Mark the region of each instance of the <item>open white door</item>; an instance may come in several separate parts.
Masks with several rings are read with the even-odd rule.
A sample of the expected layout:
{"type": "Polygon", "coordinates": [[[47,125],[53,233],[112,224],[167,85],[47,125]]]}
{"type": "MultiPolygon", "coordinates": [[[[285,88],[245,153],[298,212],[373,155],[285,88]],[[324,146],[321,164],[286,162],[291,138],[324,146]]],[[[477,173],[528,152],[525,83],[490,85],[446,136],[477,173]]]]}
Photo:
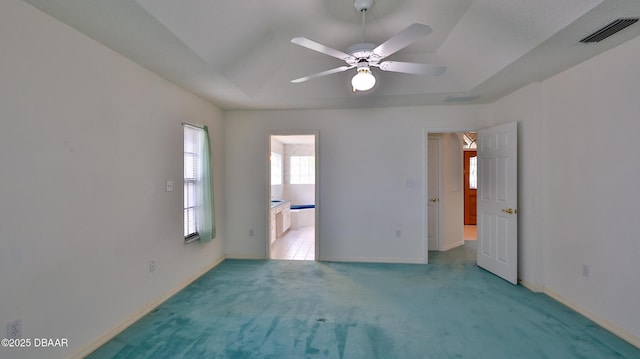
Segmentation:
{"type": "Polygon", "coordinates": [[[514,122],[482,130],[478,134],[478,183],[477,206],[478,244],[477,251],[477,265],[512,283],[517,285],[517,123],[514,122]]]}

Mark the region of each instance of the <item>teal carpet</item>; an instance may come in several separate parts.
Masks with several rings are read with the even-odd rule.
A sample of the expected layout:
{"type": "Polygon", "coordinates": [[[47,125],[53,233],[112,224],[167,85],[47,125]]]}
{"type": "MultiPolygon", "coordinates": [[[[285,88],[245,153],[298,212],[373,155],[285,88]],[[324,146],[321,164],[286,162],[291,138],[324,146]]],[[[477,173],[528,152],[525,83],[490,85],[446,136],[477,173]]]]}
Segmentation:
{"type": "Polygon", "coordinates": [[[506,282],[476,267],[474,250],[469,244],[444,253],[430,253],[430,265],[327,263],[321,262],[226,260],[92,354],[91,358],[431,358],[640,358],[640,351],[592,322],[546,296],[506,282]]]}

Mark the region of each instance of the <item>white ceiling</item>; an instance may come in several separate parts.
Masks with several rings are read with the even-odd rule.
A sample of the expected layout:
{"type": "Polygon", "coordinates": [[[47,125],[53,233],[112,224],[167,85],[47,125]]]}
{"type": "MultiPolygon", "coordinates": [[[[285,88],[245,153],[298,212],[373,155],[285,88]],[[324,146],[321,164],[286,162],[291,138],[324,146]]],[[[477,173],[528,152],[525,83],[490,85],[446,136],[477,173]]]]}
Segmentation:
{"type": "Polygon", "coordinates": [[[339,73],[293,85],[290,80],[343,65],[340,60],[294,45],[289,41],[294,37],[305,37],[341,51],[353,44],[361,42],[361,18],[350,0],[250,0],[232,1],[210,0],[24,0],[36,7],[162,76],[226,109],[349,108],[424,105],[455,103],[488,103],[526,84],[546,78],[640,34],[640,22],[599,43],[586,45],[577,41],[618,17],[640,17],[640,0],[379,0],[367,14],[366,41],[379,44],[416,21],[433,27],[433,33],[390,56],[388,60],[428,63],[448,66],[447,71],[440,77],[387,73],[373,69],[378,81],[374,89],[365,93],[352,93],[349,81],[356,71],[339,73]]]}

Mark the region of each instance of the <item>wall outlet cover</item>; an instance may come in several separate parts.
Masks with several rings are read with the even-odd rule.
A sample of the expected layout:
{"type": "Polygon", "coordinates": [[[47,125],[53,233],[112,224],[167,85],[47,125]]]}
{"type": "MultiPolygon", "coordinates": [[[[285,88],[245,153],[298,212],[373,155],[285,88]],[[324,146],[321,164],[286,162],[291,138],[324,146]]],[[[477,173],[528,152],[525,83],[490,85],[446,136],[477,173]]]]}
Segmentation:
{"type": "Polygon", "coordinates": [[[7,323],[7,333],[6,338],[9,339],[17,339],[22,337],[22,324],[20,319],[7,323]]]}

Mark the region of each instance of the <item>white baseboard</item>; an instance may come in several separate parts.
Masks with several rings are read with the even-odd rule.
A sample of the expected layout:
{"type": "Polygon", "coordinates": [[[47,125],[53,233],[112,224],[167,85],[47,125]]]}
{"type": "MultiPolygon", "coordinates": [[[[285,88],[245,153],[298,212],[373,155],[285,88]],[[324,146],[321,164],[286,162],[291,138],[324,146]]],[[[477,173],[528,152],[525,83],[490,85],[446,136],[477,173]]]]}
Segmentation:
{"type": "Polygon", "coordinates": [[[178,284],[178,286],[170,290],[158,298],[150,302],[146,305],[138,312],[106,332],[98,338],[73,354],[69,358],[73,359],[77,358],[79,359],[84,358],[93,352],[140,319],[164,302],[216,266],[226,259],[224,256],[217,261],[178,284]]]}
{"type": "Polygon", "coordinates": [[[318,261],[335,262],[370,263],[377,263],[400,264],[425,264],[427,263],[425,258],[406,259],[390,258],[364,258],[342,257],[322,257],[318,259],[318,261]]]}
{"type": "Polygon", "coordinates": [[[637,348],[640,348],[640,337],[631,333],[627,330],[608,320],[600,317],[575,304],[558,294],[544,287],[543,293],[554,299],[591,320],[637,348]]]}
{"type": "Polygon", "coordinates": [[[450,244],[442,247],[439,251],[445,251],[461,246],[465,244],[464,240],[461,241],[453,243],[450,244]]]}
{"type": "Polygon", "coordinates": [[[267,260],[266,256],[253,256],[241,255],[227,254],[226,257],[226,259],[230,259],[230,260],[234,259],[239,260],[267,260]]]}
{"type": "Polygon", "coordinates": [[[532,291],[533,292],[540,293],[544,293],[544,287],[539,285],[534,284],[524,280],[518,279],[519,284],[532,291]]]}

